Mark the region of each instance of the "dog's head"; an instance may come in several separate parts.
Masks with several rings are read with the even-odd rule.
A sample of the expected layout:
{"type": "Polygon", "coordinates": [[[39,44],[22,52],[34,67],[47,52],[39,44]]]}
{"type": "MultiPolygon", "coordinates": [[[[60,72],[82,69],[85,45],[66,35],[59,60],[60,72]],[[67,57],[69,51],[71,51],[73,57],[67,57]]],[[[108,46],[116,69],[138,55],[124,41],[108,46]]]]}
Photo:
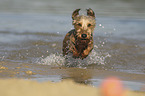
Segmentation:
{"type": "Polygon", "coordinates": [[[92,38],[94,29],[96,24],[95,15],[94,11],[93,10],[89,8],[88,10],[87,8],[87,16],[83,15],[79,15],[79,13],[80,9],[76,9],[73,13],[72,15],[73,23],[71,24],[73,24],[76,31],[76,35],[78,39],[83,40],[90,40],[92,38]]]}

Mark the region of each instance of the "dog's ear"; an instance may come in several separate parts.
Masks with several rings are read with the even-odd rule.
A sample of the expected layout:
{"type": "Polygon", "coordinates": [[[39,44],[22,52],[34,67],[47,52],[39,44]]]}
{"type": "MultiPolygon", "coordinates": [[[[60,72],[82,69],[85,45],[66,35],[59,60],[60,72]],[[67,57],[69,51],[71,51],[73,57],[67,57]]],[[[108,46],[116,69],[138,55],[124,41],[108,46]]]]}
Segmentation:
{"type": "Polygon", "coordinates": [[[90,8],[85,10],[87,10],[87,15],[92,17],[95,18],[95,14],[93,10],[90,8]]]}
{"type": "Polygon", "coordinates": [[[75,17],[79,15],[79,13],[80,9],[76,9],[72,14],[72,19],[74,20],[75,17]]]}

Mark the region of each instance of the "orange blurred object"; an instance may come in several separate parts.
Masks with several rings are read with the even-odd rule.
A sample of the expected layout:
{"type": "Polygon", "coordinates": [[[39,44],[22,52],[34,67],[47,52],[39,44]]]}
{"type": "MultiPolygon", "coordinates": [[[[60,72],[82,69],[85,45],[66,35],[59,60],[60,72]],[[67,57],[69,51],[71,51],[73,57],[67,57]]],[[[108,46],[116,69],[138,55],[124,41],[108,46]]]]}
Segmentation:
{"type": "Polygon", "coordinates": [[[124,90],[122,82],[117,78],[115,77],[110,77],[106,79],[105,79],[101,85],[101,92],[102,96],[125,96],[125,90],[124,90]]]}

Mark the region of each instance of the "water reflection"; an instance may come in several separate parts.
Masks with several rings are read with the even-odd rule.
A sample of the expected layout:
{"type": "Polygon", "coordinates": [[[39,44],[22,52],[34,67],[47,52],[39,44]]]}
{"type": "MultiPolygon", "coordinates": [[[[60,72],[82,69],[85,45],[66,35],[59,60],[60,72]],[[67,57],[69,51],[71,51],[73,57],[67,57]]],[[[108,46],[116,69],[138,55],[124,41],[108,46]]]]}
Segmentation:
{"type": "Polygon", "coordinates": [[[65,73],[68,75],[62,75],[62,79],[69,79],[73,80],[78,83],[85,84],[91,84],[93,83],[89,80],[92,78],[92,71],[91,70],[83,69],[74,68],[70,68],[66,70],[65,69],[65,73]]]}

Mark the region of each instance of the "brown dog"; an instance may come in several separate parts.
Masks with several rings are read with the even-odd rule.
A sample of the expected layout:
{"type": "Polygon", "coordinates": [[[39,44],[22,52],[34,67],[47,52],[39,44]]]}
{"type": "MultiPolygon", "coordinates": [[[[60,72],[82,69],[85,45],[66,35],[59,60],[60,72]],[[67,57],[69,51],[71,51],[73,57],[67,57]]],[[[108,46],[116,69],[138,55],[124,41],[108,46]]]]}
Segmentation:
{"type": "Polygon", "coordinates": [[[64,56],[68,54],[68,53],[72,53],[73,54],[73,58],[79,58],[83,59],[87,57],[93,48],[93,32],[96,24],[95,15],[95,14],[92,9],[88,8],[90,9],[87,9],[87,16],[83,15],[79,15],[79,13],[80,9],[77,9],[73,12],[72,17],[73,21],[72,25],[73,24],[75,29],[72,30],[67,33],[63,41],[63,54],[64,56]]]}

